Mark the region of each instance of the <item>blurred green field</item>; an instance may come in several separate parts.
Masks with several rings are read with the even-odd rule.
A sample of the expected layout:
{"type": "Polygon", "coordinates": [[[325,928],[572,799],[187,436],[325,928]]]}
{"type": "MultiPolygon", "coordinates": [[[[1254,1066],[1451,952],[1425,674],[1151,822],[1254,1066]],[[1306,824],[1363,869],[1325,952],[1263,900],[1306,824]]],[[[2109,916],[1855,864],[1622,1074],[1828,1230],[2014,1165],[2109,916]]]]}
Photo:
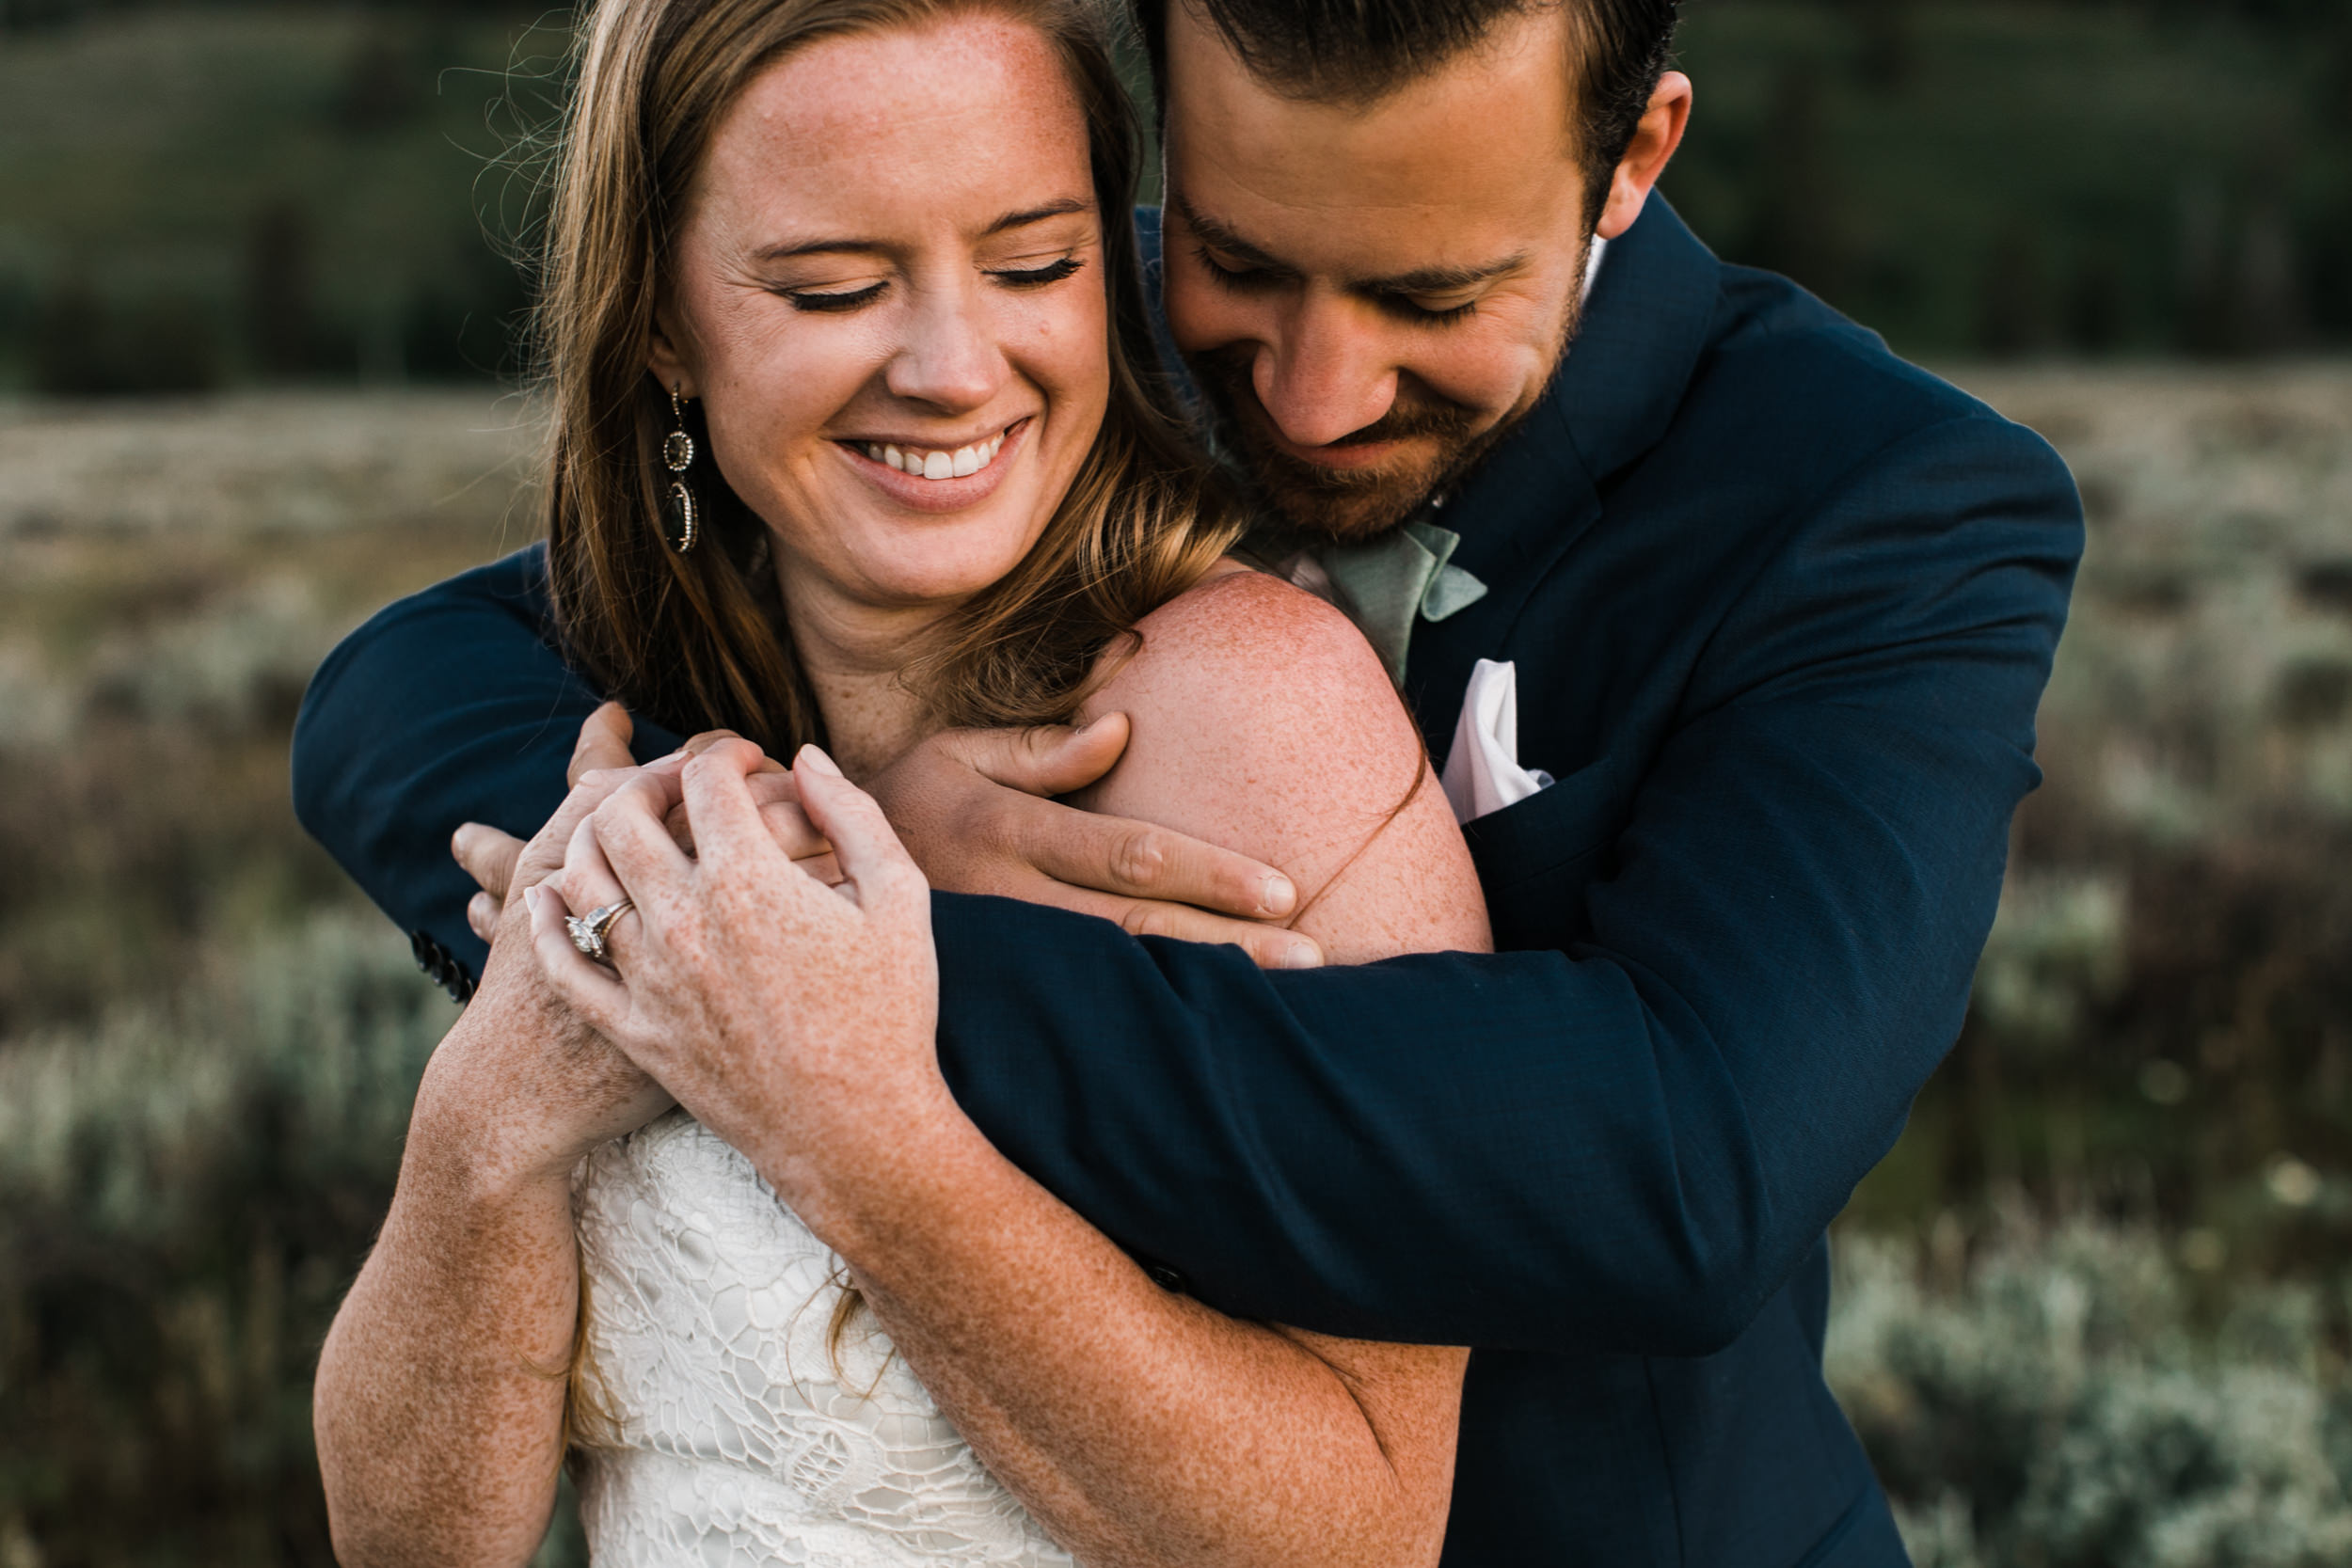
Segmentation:
{"type": "MultiPolygon", "coordinates": [[[[2352,364],[2284,368],[2036,368],[1963,372],[1963,384],[2047,434],[2072,462],[2090,503],[2090,552],[2041,727],[2047,783],[2020,816],[2011,878],[1964,1037],[1841,1225],[1830,1370],[1896,1496],[1922,1564],[2312,1568],[2352,1560],[2352,364]]],[[[189,402],[0,404],[0,1566],[326,1562],[306,1398],[317,1341],[386,1202],[415,1075],[453,1013],[385,923],[298,832],[286,801],[285,755],[294,702],[318,657],[379,602],[529,538],[532,406],[488,390],[259,393],[189,402]]]]}

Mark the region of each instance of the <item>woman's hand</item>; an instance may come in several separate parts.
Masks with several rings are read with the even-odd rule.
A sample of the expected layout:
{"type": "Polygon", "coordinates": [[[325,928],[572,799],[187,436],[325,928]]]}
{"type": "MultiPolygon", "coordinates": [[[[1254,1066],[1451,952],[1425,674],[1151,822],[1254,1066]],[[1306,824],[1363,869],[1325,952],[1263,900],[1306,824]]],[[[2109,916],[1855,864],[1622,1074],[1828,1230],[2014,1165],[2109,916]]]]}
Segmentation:
{"type": "Polygon", "coordinates": [[[485,1184],[564,1178],[583,1154],[660,1116],[672,1102],[666,1092],[576,1012],[547,981],[531,951],[528,901],[543,879],[560,867],[566,845],[594,812],[618,791],[644,776],[675,775],[683,759],[667,759],[649,768],[592,770],[582,775],[555,814],[516,855],[508,896],[490,930],[491,951],[479,990],[437,1054],[420,1097],[418,1136],[448,1135],[485,1184]]]}
{"type": "MultiPolygon", "coordinates": [[[[569,834],[546,843],[543,835],[529,843],[482,823],[463,823],[452,837],[453,856],[482,889],[469,901],[468,925],[485,942],[493,942],[506,909],[518,904],[523,887],[544,879],[561,865],[569,834]]],[[[841,879],[830,848],[799,808],[790,772],[771,759],[765,759],[749,785],[777,843],[810,873],[830,884],[841,879]]],[[[610,773],[625,783],[637,769],[628,745],[634,725],[622,704],[607,701],[584,721],[566,771],[567,784],[575,788],[610,773]]],[[[677,752],[647,767],[673,766],[722,741],[740,738],[733,731],[714,730],[691,737],[677,752]]],[[[671,813],[667,824],[679,847],[691,853],[692,842],[681,805],[671,813]]]]}
{"type": "Polygon", "coordinates": [[[875,804],[813,746],[802,749],[790,776],[810,825],[834,847],[842,879],[836,887],[806,873],[773,837],[751,784],[765,758],[749,741],[726,740],[691,758],[677,776],[648,771],[616,791],[575,830],[563,869],[534,898],[535,948],[548,980],[573,1008],[752,1162],[820,1237],[850,1195],[845,1184],[881,1174],[876,1163],[916,1158],[922,1127],[961,1120],[936,1067],[937,979],[927,883],[875,804]],[[563,917],[628,898],[632,906],[605,933],[611,971],[593,963],[574,947],[563,917]],[[698,852],[681,850],[664,823],[682,800],[698,852]]]}

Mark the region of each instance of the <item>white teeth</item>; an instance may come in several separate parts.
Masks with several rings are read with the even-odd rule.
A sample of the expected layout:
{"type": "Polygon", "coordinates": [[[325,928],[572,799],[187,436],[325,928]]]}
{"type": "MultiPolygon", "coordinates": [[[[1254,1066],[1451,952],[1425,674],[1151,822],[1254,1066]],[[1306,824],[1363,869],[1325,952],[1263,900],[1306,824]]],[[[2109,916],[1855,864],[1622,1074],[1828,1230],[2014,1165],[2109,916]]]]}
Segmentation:
{"type": "Polygon", "coordinates": [[[932,480],[965,477],[983,469],[999,455],[1007,436],[1002,431],[989,440],[949,451],[904,450],[891,444],[863,443],[859,449],[870,459],[902,472],[932,480]]]}

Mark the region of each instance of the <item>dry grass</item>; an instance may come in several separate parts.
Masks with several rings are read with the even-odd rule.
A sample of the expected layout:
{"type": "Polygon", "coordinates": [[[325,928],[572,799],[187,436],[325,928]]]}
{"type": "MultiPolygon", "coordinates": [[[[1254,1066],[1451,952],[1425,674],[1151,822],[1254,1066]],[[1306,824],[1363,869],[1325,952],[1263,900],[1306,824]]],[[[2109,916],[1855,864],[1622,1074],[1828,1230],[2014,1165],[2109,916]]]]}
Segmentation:
{"type": "Polygon", "coordinates": [[[338,639],[382,603],[523,541],[532,516],[522,483],[533,437],[527,407],[485,394],[284,394],[135,406],[0,404],[0,860],[15,869],[0,885],[0,1039],[40,1024],[91,1021],[110,1002],[167,991],[212,949],[297,920],[315,906],[349,901],[341,876],[297,832],[286,796],[286,738],[309,673],[338,639]]]}
{"type": "MultiPolygon", "coordinates": [[[[2048,784],[2020,817],[2013,875],[1965,1038],[1847,1222],[1832,1371],[1898,1496],[1923,1562],[2315,1566],[2344,1541],[2352,1409],[2344,1391],[2352,1224],[2352,369],[2029,371],[1963,379],[2054,439],[2090,500],[2091,549],[2042,727],[2048,784]]],[[[384,1201],[413,1076],[450,1010],[292,819],[284,786],[289,724],[309,671],[377,604],[527,539],[528,410],[489,394],[294,394],[185,404],[0,406],[0,1564],[324,1561],[306,1421],[310,1351],[384,1201]]]]}

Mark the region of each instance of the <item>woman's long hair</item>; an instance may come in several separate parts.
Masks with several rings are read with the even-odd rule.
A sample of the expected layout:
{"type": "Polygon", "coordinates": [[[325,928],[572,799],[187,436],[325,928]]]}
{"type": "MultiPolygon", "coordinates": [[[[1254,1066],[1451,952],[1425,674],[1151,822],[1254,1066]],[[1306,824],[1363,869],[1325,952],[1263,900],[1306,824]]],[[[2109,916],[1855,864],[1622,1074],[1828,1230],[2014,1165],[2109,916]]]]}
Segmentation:
{"type": "MultiPolygon", "coordinates": [[[[563,125],[542,247],[534,336],[553,417],[547,464],[549,581],[559,628],[571,656],[616,697],[680,730],[731,727],[780,754],[824,736],[821,716],[791,647],[765,525],[706,467],[695,475],[705,537],[689,556],[675,554],[662,535],[660,450],[673,412],[646,364],[674,232],[712,135],[743,87],[791,50],[825,38],[906,27],[961,11],[997,12],[1034,26],[1055,45],[1085,112],[1110,302],[1110,388],[1101,433],[1038,543],[1009,575],[959,607],[914,653],[901,677],[941,723],[1019,726],[1071,718],[1107,653],[1147,614],[1195,583],[1243,531],[1238,503],[1204,465],[1161,377],[1142,293],[1131,212],[1141,154],[1140,130],[1112,62],[1110,20],[1101,0],[600,0],[577,36],[576,87],[563,125]]],[[[587,1358],[588,1282],[583,1268],[566,1403],[566,1447],[612,1441],[616,1426],[587,1358]]],[[[853,1286],[837,1299],[830,1334],[835,1344],[859,1302],[853,1286]]]]}
{"type": "Polygon", "coordinates": [[[821,716],[790,643],[764,524],[703,465],[692,479],[704,511],[703,543],[681,557],[663,539],[661,444],[673,419],[669,399],[647,372],[647,356],[672,242],[709,141],[742,87],[783,55],[816,40],[910,26],[965,10],[1003,14],[1035,27],[1056,46],[1085,113],[1110,301],[1110,390],[1099,437],[1037,544],[1007,577],[957,608],[914,654],[902,678],[941,723],[1019,726],[1070,718],[1106,652],[1143,616],[1192,584],[1241,532],[1238,507],[1202,464],[1158,372],[1130,216],[1141,153],[1140,128],[1112,62],[1110,19],[1101,0],[601,0],[584,24],[542,246],[535,336],[554,417],[547,469],[550,590],[559,629],[573,658],[626,704],[683,731],[731,727],[780,755],[824,736],[821,716]]]}

